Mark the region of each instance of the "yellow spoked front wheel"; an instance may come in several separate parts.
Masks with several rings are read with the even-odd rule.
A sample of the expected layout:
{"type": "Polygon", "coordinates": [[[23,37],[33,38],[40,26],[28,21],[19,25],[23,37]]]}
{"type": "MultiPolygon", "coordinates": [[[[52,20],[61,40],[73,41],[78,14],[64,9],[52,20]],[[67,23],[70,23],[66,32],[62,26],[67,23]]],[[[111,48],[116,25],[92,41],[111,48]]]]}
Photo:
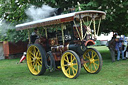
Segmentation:
{"type": "Polygon", "coordinates": [[[96,49],[92,48],[88,48],[83,55],[83,59],[84,61],[83,65],[85,69],[88,73],[93,73],[91,74],[96,73],[97,73],[101,70],[102,64],[102,58],[100,54],[96,49]]]}
{"type": "Polygon", "coordinates": [[[32,44],[34,45],[30,45],[27,51],[27,64],[30,72],[34,75],[39,75],[44,74],[44,73],[46,70],[44,63],[44,58],[46,54],[46,53],[42,47],[40,46],[42,45],[36,44],[32,44]]]}
{"type": "Polygon", "coordinates": [[[65,76],[69,78],[77,78],[79,76],[81,68],[81,65],[80,60],[78,56],[74,51],[69,50],[65,52],[64,52],[61,58],[61,68],[65,76]]]}

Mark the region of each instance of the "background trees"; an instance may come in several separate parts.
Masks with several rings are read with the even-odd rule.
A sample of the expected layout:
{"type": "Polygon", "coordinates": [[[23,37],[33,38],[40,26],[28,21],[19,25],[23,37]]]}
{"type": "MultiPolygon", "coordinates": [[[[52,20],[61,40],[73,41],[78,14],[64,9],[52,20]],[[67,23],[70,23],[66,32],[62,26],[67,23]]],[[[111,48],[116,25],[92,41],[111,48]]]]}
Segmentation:
{"type": "Polygon", "coordinates": [[[57,8],[61,8],[65,10],[63,11],[67,11],[68,8],[73,7],[78,7],[77,4],[78,1],[80,2],[82,10],[98,10],[105,11],[107,14],[106,19],[102,22],[101,29],[100,31],[103,32],[108,33],[106,32],[115,31],[119,33],[119,34],[123,34],[127,35],[128,29],[128,11],[127,6],[128,8],[128,2],[127,0],[1,0],[0,3],[0,14],[1,20],[3,17],[5,21],[6,19],[6,22],[9,22],[13,24],[13,25],[17,25],[15,24],[26,22],[27,17],[25,13],[25,9],[31,4],[40,7],[43,5],[41,4],[47,4],[52,7],[57,8]]]}

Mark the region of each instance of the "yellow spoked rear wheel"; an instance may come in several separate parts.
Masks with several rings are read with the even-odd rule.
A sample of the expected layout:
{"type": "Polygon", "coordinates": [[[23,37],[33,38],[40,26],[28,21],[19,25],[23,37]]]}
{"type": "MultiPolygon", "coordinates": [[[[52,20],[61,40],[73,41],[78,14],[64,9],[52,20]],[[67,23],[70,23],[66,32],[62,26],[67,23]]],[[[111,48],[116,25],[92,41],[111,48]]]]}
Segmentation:
{"type": "Polygon", "coordinates": [[[39,75],[43,74],[46,70],[44,63],[44,58],[46,53],[45,52],[43,48],[38,44],[36,44],[29,46],[29,47],[27,51],[27,64],[30,71],[33,75],[39,75]]]}
{"type": "Polygon", "coordinates": [[[81,68],[81,65],[80,60],[78,56],[74,51],[69,50],[65,52],[64,52],[61,58],[61,68],[65,76],[69,78],[77,78],[79,76],[81,68]]]}
{"type": "Polygon", "coordinates": [[[102,58],[100,54],[96,49],[92,48],[88,48],[83,55],[83,58],[85,63],[83,65],[85,69],[88,73],[93,73],[91,74],[96,73],[97,73],[101,70],[102,64],[102,58]]]}

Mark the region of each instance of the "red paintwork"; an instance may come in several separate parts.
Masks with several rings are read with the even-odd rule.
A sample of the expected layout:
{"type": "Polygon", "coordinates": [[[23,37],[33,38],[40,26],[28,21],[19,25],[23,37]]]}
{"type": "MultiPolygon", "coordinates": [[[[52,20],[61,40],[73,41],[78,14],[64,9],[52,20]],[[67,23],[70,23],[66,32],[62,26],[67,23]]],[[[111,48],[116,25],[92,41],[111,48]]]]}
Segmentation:
{"type": "Polygon", "coordinates": [[[94,45],[95,45],[95,42],[93,40],[89,40],[85,42],[85,46],[94,45]]]}

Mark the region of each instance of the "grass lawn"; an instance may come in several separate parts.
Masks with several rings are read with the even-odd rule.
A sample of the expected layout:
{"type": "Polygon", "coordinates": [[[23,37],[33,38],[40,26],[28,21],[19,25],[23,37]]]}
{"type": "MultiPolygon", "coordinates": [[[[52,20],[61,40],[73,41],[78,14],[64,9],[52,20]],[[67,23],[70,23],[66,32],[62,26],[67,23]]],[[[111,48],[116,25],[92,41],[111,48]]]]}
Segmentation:
{"type": "Polygon", "coordinates": [[[97,74],[90,74],[85,71],[83,67],[81,70],[81,72],[78,78],[76,79],[69,79],[65,77],[61,70],[57,70],[57,71],[50,73],[48,70],[44,75],[40,76],[33,76],[29,71],[25,62],[20,64],[17,64],[18,61],[19,63],[19,59],[4,60],[0,60],[0,85],[127,85],[128,83],[128,58],[127,60],[123,60],[117,61],[113,63],[111,61],[110,54],[108,48],[104,46],[100,46],[96,47],[93,47],[100,51],[101,54],[103,58],[103,65],[101,71],[97,74]]]}

